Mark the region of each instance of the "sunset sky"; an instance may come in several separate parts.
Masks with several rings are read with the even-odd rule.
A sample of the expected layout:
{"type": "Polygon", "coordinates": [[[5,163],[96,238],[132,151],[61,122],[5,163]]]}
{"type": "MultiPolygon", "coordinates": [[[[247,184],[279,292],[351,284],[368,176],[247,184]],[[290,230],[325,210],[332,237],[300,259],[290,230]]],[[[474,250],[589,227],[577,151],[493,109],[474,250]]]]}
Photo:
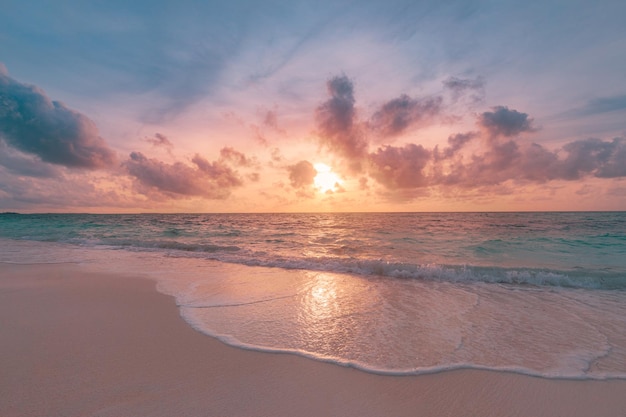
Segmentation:
{"type": "Polygon", "coordinates": [[[577,1],[395,0],[359,1],[125,1],[4,0],[0,9],[0,211],[43,212],[172,212],[626,210],[626,0],[577,1]]]}

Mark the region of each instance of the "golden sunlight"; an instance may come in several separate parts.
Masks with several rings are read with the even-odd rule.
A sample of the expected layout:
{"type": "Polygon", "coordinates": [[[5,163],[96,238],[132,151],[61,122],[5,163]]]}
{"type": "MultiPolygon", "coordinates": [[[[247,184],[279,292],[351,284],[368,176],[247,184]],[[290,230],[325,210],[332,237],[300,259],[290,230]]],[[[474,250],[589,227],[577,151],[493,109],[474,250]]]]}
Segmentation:
{"type": "Polygon", "coordinates": [[[334,192],[338,190],[342,182],[338,175],[332,171],[331,167],[325,164],[321,163],[317,163],[313,165],[317,173],[314,179],[314,183],[315,187],[322,193],[334,192]]]}

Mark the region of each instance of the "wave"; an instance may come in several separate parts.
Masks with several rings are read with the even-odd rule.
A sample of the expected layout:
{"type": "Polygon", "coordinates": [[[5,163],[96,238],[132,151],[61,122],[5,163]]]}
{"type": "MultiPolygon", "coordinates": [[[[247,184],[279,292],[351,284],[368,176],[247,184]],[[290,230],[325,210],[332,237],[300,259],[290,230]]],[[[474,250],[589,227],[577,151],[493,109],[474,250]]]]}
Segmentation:
{"type": "Polygon", "coordinates": [[[619,371],[597,371],[592,373],[581,371],[560,369],[538,370],[520,366],[496,366],[482,365],[470,362],[459,362],[436,366],[429,366],[394,369],[379,367],[355,360],[347,359],[335,356],[331,356],[305,350],[292,348],[283,348],[275,346],[266,346],[243,342],[234,336],[229,334],[218,333],[207,328],[206,324],[194,317],[182,305],[181,315],[186,322],[197,331],[220,341],[228,345],[241,349],[260,352],[284,354],[290,354],[349,368],[354,368],[368,373],[385,376],[412,376],[434,374],[462,370],[477,370],[517,374],[546,379],[581,380],[626,380],[626,374],[619,371]]]}
{"type": "Polygon", "coordinates": [[[276,267],[287,269],[301,269],[395,278],[402,279],[416,279],[435,280],[462,283],[469,283],[476,282],[523,285],[565,287],[572,288],[603,289],[626,289],[626,278],[622,274],[606,272],[562,271],[555,271],[536,269],[523,269],[487,267],[464,265],[412,264],[392,262],[381,260],[366,260],[323,258],[255,258],[215,257],[211,259],[253,266],[276,267]]]}
{"type": "Polygon", "coordinates": [[[241,251],[240,247],[233,245],[222,245],[191,243],[186,243],[173,240],[150,240],[146,241],[130,240],[103,240],[101,244],[114,247],[141,249],[149,249],[172,250],[187,252],[207,253],[228,252],[232,252],[241,251]]]}
{"type": "Polygon", "coordinates": [[[288,257],[247,250],[234,246],[200,245],[169,242],[142,243],[142,248],[171,249],[167,256],[194,256],[224,262],[252,266],[271,267],[298,270],[308,270],[405,279],[415,279],[434,280],[461,283],[472,283],[477,282],[488,283],[594,289],[626,289],[626,275],[609,270],[601,271],[579,270],[565,271],[528,268],[511,268],[468,265],[448,265],[432,263],[423,264],[396,262],[379,259],[361,259],[341,257],[288,257]],[[174,250],[184,252],[177,254],[174,250]]]}
{"type": "Polygon", "coordinates": [[[626,275],[623,271],[609,268],[599,269],[583,269],[561,270],[540,268],[487,266],[467,264],[411,263],[380,259],[354,258],[351,244],[329,250],[334,256],[301,256],[279,252],[257,251],[235,245],[224,245],[209,243],[187,242],[171,239],[140,240],[136,239],[103,238],[87,239],[65,235],[61,240],[50,236],[39,236],[36,240],[54,242],[58,241],[83,246],[104,246],[115,249],[146,251],[163,251],[166,256],[195,257],[242,265],[331,272],[402,279],[417,279],[465,283],[484,283],[616,290],[626,290],[626,275]]]}

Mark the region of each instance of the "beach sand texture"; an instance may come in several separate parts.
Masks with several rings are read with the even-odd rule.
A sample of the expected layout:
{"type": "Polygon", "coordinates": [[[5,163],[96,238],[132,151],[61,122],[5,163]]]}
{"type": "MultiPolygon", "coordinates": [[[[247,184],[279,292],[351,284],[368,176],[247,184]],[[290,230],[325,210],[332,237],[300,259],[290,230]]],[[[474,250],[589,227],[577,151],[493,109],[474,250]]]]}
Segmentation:
{"type": "Polygon", "coordinates": [[[151,280],[82,271],[80,267],[62,264],[30,265],[0,264],[0,417],[139,416],[529,416],[626,416],[626,380],[593,381],[548,379],[501,372],[461,370],[418,376],[382,376],[288,354],[272,354],[234,348],[194,330],[180,317],[173,298],[158,293],[151,280]]]}

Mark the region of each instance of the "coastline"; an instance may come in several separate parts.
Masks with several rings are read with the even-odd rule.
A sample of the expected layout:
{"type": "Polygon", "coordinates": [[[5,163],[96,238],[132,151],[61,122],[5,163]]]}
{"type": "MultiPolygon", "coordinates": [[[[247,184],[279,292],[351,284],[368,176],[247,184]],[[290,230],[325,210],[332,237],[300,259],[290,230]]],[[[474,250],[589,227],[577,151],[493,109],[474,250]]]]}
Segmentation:
{"type": "Polygon", "coordinates": [[[60,264],[21,265],[0,263],[0,323],[3,335],[0,345],[3,372],[0,376],[0,416],[109,416],[130,415],[153,416],[324,416],[331,415],[354,416],[434,416],[451,415],[514,416],[595,415],[623,417],[626,413],[626,380],[564,380],[540,378],[510,373],[478,370],[458,370],[418,376],[383,376],[289,354],[259,352],[232,347],[192,329],[181,317],[172,297],[157,293],[154,281],[109,273],[84,272],[78,265],[60,264]]]}

